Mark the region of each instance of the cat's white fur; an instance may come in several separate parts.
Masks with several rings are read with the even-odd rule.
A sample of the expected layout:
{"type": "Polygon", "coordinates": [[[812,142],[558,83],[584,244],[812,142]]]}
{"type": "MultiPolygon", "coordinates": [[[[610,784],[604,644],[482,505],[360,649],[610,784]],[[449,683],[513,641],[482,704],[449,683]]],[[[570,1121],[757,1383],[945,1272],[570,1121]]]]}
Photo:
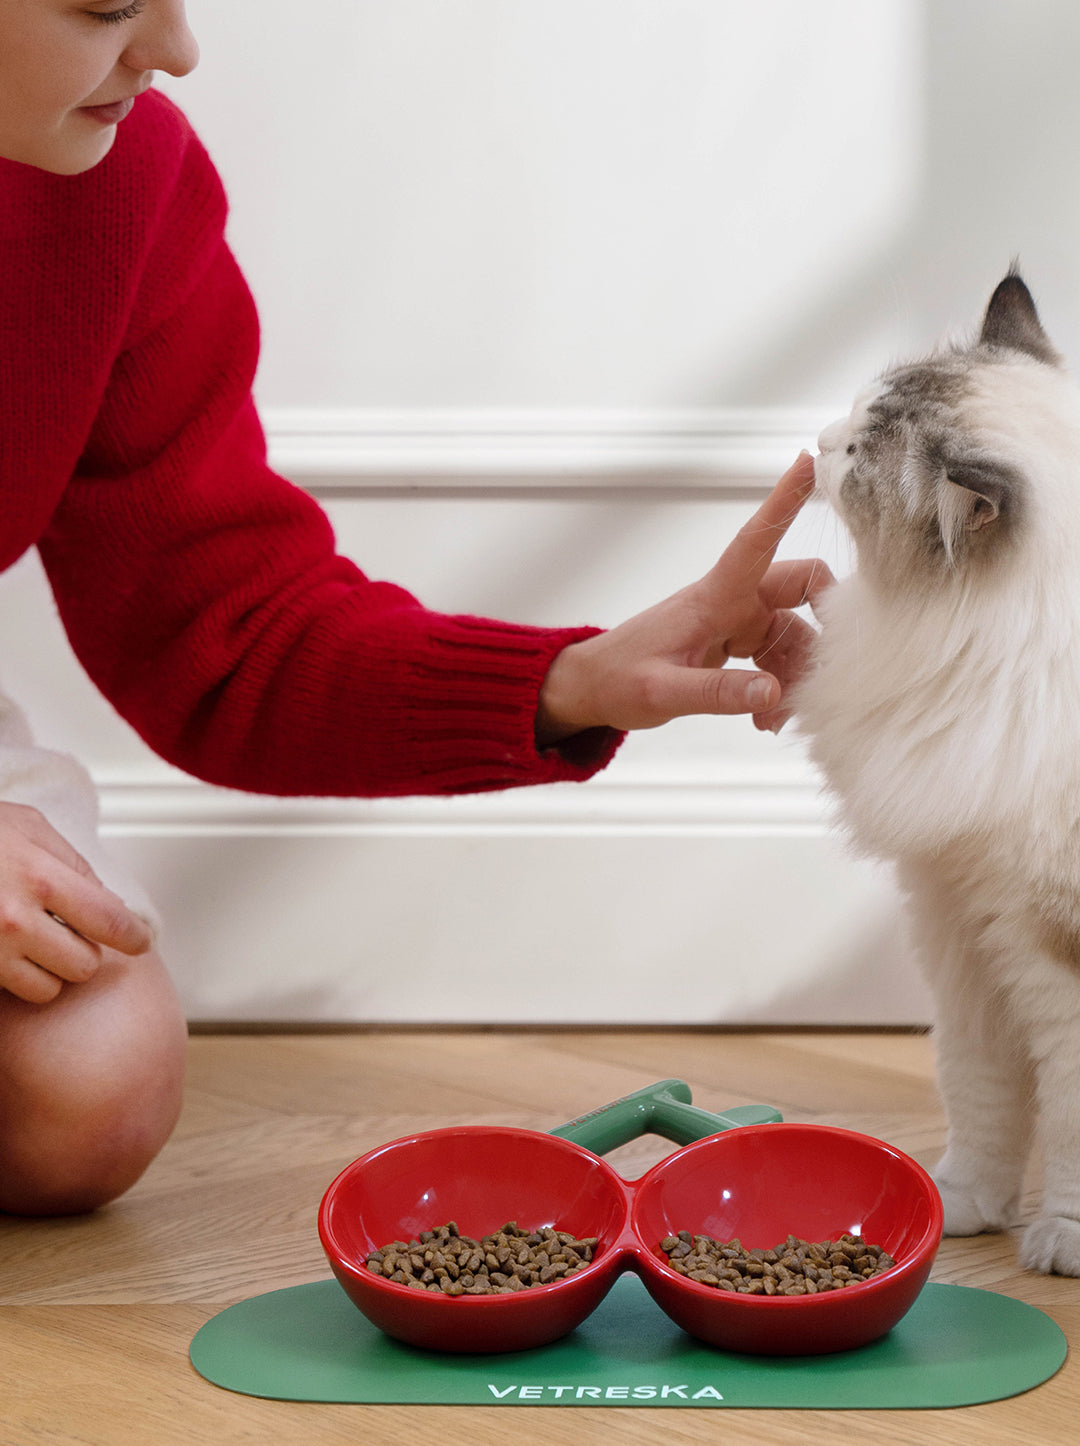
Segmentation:
{"type": "MultiPolygon", "coordinates": [[[[1062,369],[1023,352],[973,347],[963,397],[951,418],[971,448],[999,458],[1022,477],[1022,517],[1007,545],[992,538],[1004,519],[964,512],[971,495],[938,480],[942,537],[983,526],[987,537],[974,566],[943,551],[933,567],[914,560],[907,585],[866,559],[852,518],[859,565],[823,599],[817,657],[797,699],[800,726],[854,841],[867,854],[895,861],[936,1005],[935,1032],[939,1083],[948,1116],[948,1146],[935,1174],[946,1207],[946,1232],[963,1235],[1015,1225],[1028,1153],[1038,1118],[1046,1175],[1040,1213],[1023,1235],[1022,1261],[1032,1269],[1080,1276],[1080,392],[1062,369]]],[[[845,515],[844,478],[885,379],[821,436],[817,488],[845,515]]],[[[896,549],[904,562],[904,518],[917,509],[904,493],[928,485],[909,456],[886,484],[898,513],[896,549]]]]}

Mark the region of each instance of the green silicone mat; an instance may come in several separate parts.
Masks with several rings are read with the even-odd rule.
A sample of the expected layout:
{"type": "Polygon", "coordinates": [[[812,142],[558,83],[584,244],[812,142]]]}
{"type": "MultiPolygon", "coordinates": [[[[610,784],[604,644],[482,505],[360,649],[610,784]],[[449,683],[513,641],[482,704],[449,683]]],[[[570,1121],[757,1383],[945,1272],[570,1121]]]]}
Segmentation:
{"type": "Polygon", "coordinates": [[[191,1343],[194,1368],[212,1383],[240,1393],[272,1399],[371,1404],[572,1405],[880,1409],[950,1407],[1003,1399],[1041,1384],[1059,1369],[1068,1351],[1063,1333],[1042,1311],[1011,1298],[978,1289],[942,1284],[927,1285],[906,1317],[885,1338],[857,1350],[831,1356],[771,1358],[722,1353],[692,1340],[659,1311],[636,1276],[623,1275],[595,1312],[569,1336],[542,1349],[503,1355],[452,1355],[405,1346],[385,1336],[359,1313],[333,1279],[269,1293],[228,1308],[205,1324],[191,1343]]]}

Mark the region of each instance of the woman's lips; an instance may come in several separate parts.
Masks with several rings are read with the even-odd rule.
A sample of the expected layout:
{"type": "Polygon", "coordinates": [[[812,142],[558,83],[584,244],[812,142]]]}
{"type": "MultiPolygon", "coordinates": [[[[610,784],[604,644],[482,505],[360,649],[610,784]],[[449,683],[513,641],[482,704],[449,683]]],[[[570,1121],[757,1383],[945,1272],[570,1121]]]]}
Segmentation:
{"type": "Polygon", "coordinates": [[[112,126],[123,120],[130,112],[134,103],[134,98],[130,97],[108,104],[96,106],[84,106],[79,108],[80,113],[105,126],[112,126]]]}

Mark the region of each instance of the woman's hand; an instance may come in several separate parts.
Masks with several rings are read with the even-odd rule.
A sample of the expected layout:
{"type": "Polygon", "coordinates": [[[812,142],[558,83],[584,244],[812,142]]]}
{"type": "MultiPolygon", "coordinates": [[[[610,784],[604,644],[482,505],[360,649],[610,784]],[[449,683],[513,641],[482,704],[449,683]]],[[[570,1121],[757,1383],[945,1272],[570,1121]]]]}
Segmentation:
{"type": "Polygon", "coordinates": [[[555,658],[541,690],[537,718],[538,747],[551,746],[585,729],[603,725],[622,730],[652,728],[684,715],[754,713],[757,726],[777,730],[786,721],[785,694],[805,666],[814,630],[791,610],[813,600],[834,580],[826,565],[817,559],[773,564],[776,548],[813,488],[813,459],[803,452],[703,579],[607,632],[568,646],[555,658]],[[753,658],[761,671],[726,669],[728,658],[753,658]]]}
{"type": "Polygon", "coordinates": [[[59,835],[35,808],[0,802],[0,987],[28,1002],[42,1005],[55,999],[65,982],[80,983],[89,980],[99,968],[104,947],[133,956],[148,951],[154,939],[150,927],[99,881],[83,858],[59,835]]]}

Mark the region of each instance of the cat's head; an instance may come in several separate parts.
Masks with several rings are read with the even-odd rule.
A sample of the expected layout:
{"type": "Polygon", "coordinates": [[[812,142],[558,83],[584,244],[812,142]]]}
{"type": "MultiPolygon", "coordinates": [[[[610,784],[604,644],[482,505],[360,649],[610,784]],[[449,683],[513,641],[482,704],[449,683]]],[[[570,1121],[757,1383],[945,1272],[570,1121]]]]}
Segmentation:
{"type": "Polygon", "coordinates": [[[1062,487],[1080,465],[1080,411],[1078,396],[1040,322],[1032,297],[1019,275],[1012,270],[994,291],[976,341],[949,346],[922,362],[892,368],[857,398],[850,415],[822,432],[815,467],[817,486],[844,519],[855,541],[860,572],[869,573],[882,586],[906,587],[930,577],[971,578],[1016,552],[1052,503],[1043,493],[1062,487]]]}

